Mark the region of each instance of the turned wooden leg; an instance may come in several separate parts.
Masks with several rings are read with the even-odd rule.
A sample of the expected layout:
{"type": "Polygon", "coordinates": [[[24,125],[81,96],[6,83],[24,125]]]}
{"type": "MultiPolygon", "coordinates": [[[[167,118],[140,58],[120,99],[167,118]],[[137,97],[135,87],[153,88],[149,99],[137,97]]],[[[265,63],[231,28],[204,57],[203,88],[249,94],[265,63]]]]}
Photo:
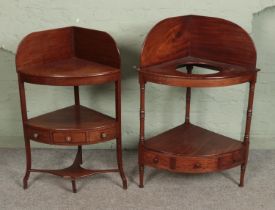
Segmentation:
{"type": "Polygon", "coordinates": [[[144,187],[144,171],[143,154],[142,150],[143,152],[144,139],[144,135],[145,111],[145,83],[141,82],[140,85],[140,135],[139,148],[138,157],[139,155],[138,161],[139,159],[139,176],[140,182],[139,187],[142,188],[144,187]]]}
{"type": "Polygon", "coordinates": [[[78,145],[78,151],[80,159],[80,164],[83,164],[83,160],[82,151],[82,146],[80,145],[78,145]]]}
{"type": "Polygon", "coordinates": [[[74,194],[75,193],[77,192],[76,184],[76,181],[73,179],[71,180],[72,184],[72,188],[74,194]]]}
{"type": "Polygon", "coordinates": [[[141,158],[142,154],[141,149],[139,149],[139,183],[140,181],[139,187],[142,188],[144,187],[144,164],[143,164],[141,159],[142,157],[141,158]]]}
{"type": "Polygon", "coordinates": [[[26,189],[28,188],[28,180],[30,175],[31,165],[31,154],[30,141],[29,139],[25,137],[25,143],[26,159],[26,170],[25,175],[23,179],[23,188],[26,189]]]}
{"type": "Polygon", "coordinates": [[[140,188],[144,188],[144,180],[143,182],[144,176],[144,165],[140,165],[139,168],[140,178],[140,182],[139,186],[140,188]]]}
{"type": "Polygon", "coordinates": [[[242,187],[244,186],[244,177],[246,168],[246,164],[242,164],[241,167],[240,182],[239,186],[242,187]]]}
{"type": "Polygon", "coordinates": [[[242,187],[244,186],[244,177],[248,160],[249,149],[250,137],[250,131],[252,116],[252,112],[254,96],[255,85],[255,81],[251,81],[250,83],[249,94],[247,112],[246,124],[245,131],[244,140],[243,144],[245,149],[244,163],[241,165],[241,169],[240,182],[239,186],[242,187]]]}
{"type": "Polygon", "coordinates": [[[121,138],[117,138],[117,143],[116,141],[117,147],[117,162],[119,170],[120,175],[123,183],[123,189],[127,189],[127,182],[124,172],[123,167],[122,152],[121,142],[121,138]]]}

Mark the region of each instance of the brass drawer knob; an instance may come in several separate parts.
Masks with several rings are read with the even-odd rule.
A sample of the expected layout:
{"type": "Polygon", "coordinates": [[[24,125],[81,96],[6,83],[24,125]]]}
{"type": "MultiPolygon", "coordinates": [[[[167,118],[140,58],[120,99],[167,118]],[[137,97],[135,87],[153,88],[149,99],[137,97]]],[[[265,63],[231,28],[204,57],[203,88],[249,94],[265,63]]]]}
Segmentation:
{"type": "Polygon", "coordinates": [[[195,169],[201,168],[201,163],[195,163],[194,166],[195,169]]]}
{"type": "Polygon", "coordinates": [[[101,133],[101,138],[106,138],[107,136],[107,134],[105,133],[101,133]]]}
{"type": "Polygon", "coordinates": [[[71,142],[72,139],[71,136],[67,136],[66,139],[67,142],[71,142]]]}
{"type": "Polygon", "coordinates": [[[159,158],[157,157],[156,156],[153,160],[153,163],[156,164],[159,162],[159,158]]]}
{"type": "Polygon", "coordinates": [[[34,133],[33,136],[34,139],[37,139],[39,135],[38,133],[34,133]]]}

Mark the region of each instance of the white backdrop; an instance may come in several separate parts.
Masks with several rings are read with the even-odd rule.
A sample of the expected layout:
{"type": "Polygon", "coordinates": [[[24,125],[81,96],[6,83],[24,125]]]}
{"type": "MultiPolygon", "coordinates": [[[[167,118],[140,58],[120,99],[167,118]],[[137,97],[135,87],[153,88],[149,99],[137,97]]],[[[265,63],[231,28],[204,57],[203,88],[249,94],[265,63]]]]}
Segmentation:
{"type": "MultiPolygon", "coordinates": [[[[256,148],[275,148],[275,128],[274,124],[275,114],[275,101],[274,97],[275,83],[275,27],[274,23],[275,15],[274,0],[188,0],[112,0],[77,0],[0,0],[0,91],[0,147],[22,147],[23,141],[18,90],[14,62],[14,56],[18,44],[23,37],[30,32],[52,28],[74,25],[107,31],[114,37],[118,44],[122,55],[123,91],[123,142],[124,148],[135,148],[138,142],[139,120],[139,91],[137,74],[133,67],[137,65],[141,45],[149,29],[157,22],[167,17],[181,15],[194,14],[219,17],[228,19],[240,25],[250,33],[254,40],[258,50],[258,67],[262,69],[256,86],[255,107],[253,115],[251,138],[251,147],[256,148]]],[[[248,89],[246,84],[232,87],[193,90],[191,112],[191,121],[202,126],[237,139],[241,139],[243,133],[248,89]]],[[[146,116],[146,136],[148,137],[183,122],[184,116],[184,104],[185,90],[181,88],[173,88],[156,85],[147,85],[146,116]]],[[[28,108],[30,117],[32,116],[66,106],[73,103],[73,89],[66,87],[51,87],[27,85],[28,108]]],[[[113,104],[114,94],[112,85],[104,85],[100,87],[81,87],[81,98],[83,104],[112,115],[114,114],[113,104]]],[[[93,148],[113,148],[113,141],[91,147],[93,148]]],[[[43,146],[41,143],[34,146],[43,146]]]]}

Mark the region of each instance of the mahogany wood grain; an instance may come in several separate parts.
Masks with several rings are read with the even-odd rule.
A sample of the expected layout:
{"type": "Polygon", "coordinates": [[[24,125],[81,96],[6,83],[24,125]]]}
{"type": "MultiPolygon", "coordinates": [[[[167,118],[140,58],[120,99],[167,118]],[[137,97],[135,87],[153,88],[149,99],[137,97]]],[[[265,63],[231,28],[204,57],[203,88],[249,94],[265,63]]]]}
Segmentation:
{"type": "Polygon", "coordinates": [[[72,43],[73,35],[73,29],[70,27],[66,28],[61,28],[57,30],[56,29],[39,32],[35,32],[28,35],[22,40],[18,47],[16,57],[16,67],[19,72],[26,67],[31,65],[40,64],[44,64],[70,58],[73,56],[73,47],[72,43]]]}
{"type": "Polygon", "coordinates": [[[144,147],[148,149],[168,154],[190,156],[195,157],[214,156],[242,149],[243,145],[241,141],[238,141],[233,139],[213,132],[194,125],[184,123],[186,124],[181,125],[170,130],[164,132],[151,138],[146,140],[144,147]]]}
{"type": "Polygon", "coordinates": [[[22,40],[17,50],[16,59],[16,63],[17,71],[26,82],[38,84],[75,86],[87,84],[99,84],[118,80],[120,76],[120,55],[117,47],[112,37],[105,32],[77,27],[69,27],[65,28],[55,29],[31,33],[22,40]]]}
{"type": "Polygon", "coordinates": [[[141,67],[139,71],[140,76],[145,81],[174,86],[193,87],[214,87],[225,86],[244,83],[249,81],[256,80],[256,75],[259,69],[248,69],[243,67],[230,64],[223,63],[215,61],[204,59],[189,56],[182,58],[178,59],[152,66],[143,68],[141,67]],[[190,74],[178,71],[177,70],[178,67],[191,66],[197,66],[209,69],[214,69],[218,72],[210,74],[190,74]]]}
{"type": "Polygon", "coordinates": [[[99,84],[113,81],[114,79],[118,79],[120,74],[120,70],[112,67],[90,61],[85,60],[74,57],[71,58],[40,65],[42,64],[31,65],[22,69],[21,76],[27,82],[36,84],[40,84],[66,86],[70,85],[73,86],[83,85],[90,84],[99,84]]]}
{"type": "Polygon", "coordinates": [[[91,143],[95,143],[102,142],[117,138],[119,134],[118,135],[119,131],[116,127],[113,127],[105,129],[101,129],[94,131],[89,131],[88,134],[88,141],[91,143]]]}
{"type": "Polygon", "coordinates": [[[243,163],[244,159],[243,158],[243,150],[238,150],[234,152],[231,152],[227,154],[222,154],[214,156],[201,157],[189,156],[185,156],[169,154],[163,154],[144,148],[144,163],[148,166],[156,168],[163,169],[174,172],[187,173],[202,173],[215,172],[224,170],[232,168],[238,166],[243,163]]]}
{"type": "Polygon", "coordinates": [[[75,56],[82,59],[91,61],[106,65],[119,69],[120,67],[120,56],[119,51],[117,47],[113,38],[109,34],[105,32],[82,28],[78,27],[74,27],[74,35],[73,39],[75,56]]]}
{"type": "Polygon", "coordinates": [[[76,185],[76,179],[80,177],[97,174],[98,173],[119,172],[123,183],[123,188],[127,190],[127,182],[122,165],[121,126],[121,116],[120,55],[115,42],[111,36],[105,32],[95,30],[76,27],[68,27],[31,33],[23,39],[18,48],[16,56],[16,67],[18,75],[20,98],[25,141],[26,155],[26,171],[23,181],[25,190],[28,186],[28,180],[31,172],[45,172],[71,179],[73,192],[77,192],[76,185]],[[24,82],[36,84],[63,86],[74,86],[74,105],[35,117],[28,119],[27,112],[24,82]],[[77,146],[78,150],[74,163],[70,167],[58,170],[42,169],[33,169],[31,165],[31,155],[30,140],[56,145],[77,146]],[[87,85],[102,84],[109,82],[114,82],[116,89],[115,93],[116,107],[115,107],[117,117],[113,118],[88,108],[80,105],[79,85],[87,85]],[[83,164],[82,154],[82,145],[98,143],[108,141],[116,138],[117,148],[117,159],[118,169],[96,170],[85,169],[79,165],[83,164]]]}
{"type": "Polygon", "coordinates": [[[30,119],[25,122],[25,126],[27,130],[27,134],[28,138],[39,142],[51,144],[68,145],[77,145],[79,142],[81,145],[88,144],[92,144],[106,141],[114,139],[118,136],[119,131],[118,124],[115,119],[103,114],[88,108],[81,105],[75,105],[41,115],[30,119]]]}
{"type": "Polygon", "coordinates": [[[31,118],[26,121],[26,125],[28,126],[45,129],[60,130],[64,129],[75,130],[80,130],[99,129],[111,127],[115,127],[116,123],[115,119],[106,115],[81,105],[79,106],[73,105],[68,107],[64,108],[48,113],[35,117],[31,118]]]}
{"type": "Polygon", "coordinates": [[[258,69],[256,67],[256,51],[252,40],[247,33],[239,26],[229,21],[217,18],[190,15],[188,16],[173,17],[164,20],[155,25],[150,31],[145,39],[140,58],[139,78],[140,88],[140,126],[139,159],[140,187],[143,187],[144,165],[156,168],[168,170],[173,172],[196,173],[204,173],[224,170],[241,165],[240,187],[244,185],[244,176],[247,163],[249,147],[249,137],[251,122],[254,92],[258,69]],[[243,142],[221,135],[194,125],[190,123],[190,115],[191,87],[215,87],[226,86],[244,83],[250,82],[249,100],[244,140],[243,142]],[[148,82],[173,86],[186,87],[186,104],[185,123],[182,125],[145,140],[145,111],[144,107],[145,95],[145,84],[148,82]],[[212,69],[216,73],[208,74],[196,74],[192,72],[193,67],[199,67],[207,69],[212,69]],[[187,68],[187,73],[178,70],[183,67],[187,68]]]}
{"type": "Polygon", "coordinates": [[[71,143],[78,144],[85,144],[87,139],[86,132],[75,132],[65,131],[67,132],[61,131],[54,131],[52,134],[53,139],[53,143],[60,144],[73,144],[71,143]]]}
{"type": "Polygon", "coordinates": [[[254,44],[252,40],[246,31],[236,24],[226,20],[218,18],[190,15],[169,18],[161,21],[152,28],[145,40],[142,52],[141,61],[141,68],[146,67],[181,58],[190,56],[203,59],[244,67],[253,69],[256,64],[256,52],[254,44]]]}
{"type": "Polygon", "coordinates": [[[49,129],[43,129],[34,127],[24,126],[26,127],[27,137],[29,139],[31,139],[35,141],[43,143],[47,143],[51,144],[52,142],[51,135],[49,131],[47,130],[49,129]]]}

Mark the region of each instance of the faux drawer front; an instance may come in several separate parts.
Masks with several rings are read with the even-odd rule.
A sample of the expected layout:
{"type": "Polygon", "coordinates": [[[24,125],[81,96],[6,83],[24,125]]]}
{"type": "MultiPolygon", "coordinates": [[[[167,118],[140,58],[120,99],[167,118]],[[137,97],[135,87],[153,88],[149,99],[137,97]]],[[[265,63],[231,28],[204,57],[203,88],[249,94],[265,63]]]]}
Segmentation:
{"type": "Polygon", "coordinates": [[[243,162],[244,158],[243,157],[243,150],[239,150],[241,151],[237,151],[223,155],[224,156],[219,157],[218,164],[219,169],[223,170],[224,169],[230,168],[234,166],[239,165],[243,162]]]}
{"type": "Polygon", "coordinates": [[[145,151],[144,153],[143,160],[145,165],[148,165],[156,168],[167,169],[171,169],[170,164],[170,157],[164,156],[163,154],[159,154],[154,152],[145,151]]]}
{"type": "Polygon", "coordinates": [[[27,134],[28,138],[33,140],[36,141],[46,143],[50,143],[51,141],[50,136],[48,131],[41,130],[39,129],[27,128],[27,134]]]}
{"type": "Polygon", "coordinates": [[[106,129],[98,130],[89,131],[89,142],[91,143],[102,142],[116,138],[116,127],[114,127],[106,129]]]}
{"type": "Polygon", "coordinates": [[[217,165],[217,159],[212,157],[179,157],[178,160],[178,165],[177,167],[178,171],[189,173],[204,173],[208,172],[217,171],[218,170],[217,165]]]}
{"type": "Polygon", "coordinates": [[[53,139],[54,143],[61,144],[72,144],[85,143],[86,141],[86,133],[84,132],[54,132],[53,135],[53,139]]]}
{"type": "Polygon", "coordinates": [[[189,173],[201,173],[214,171],[218,170],[217,165],[217,159],[215,158],[207,158],[193,157],[179,156],[175,156],[167,155],[163,153],[159,153],[147,150],[144,150],[143,160],[145,165],[148,165],[157,168],[170,170],[171,171],[189,173]]]}

